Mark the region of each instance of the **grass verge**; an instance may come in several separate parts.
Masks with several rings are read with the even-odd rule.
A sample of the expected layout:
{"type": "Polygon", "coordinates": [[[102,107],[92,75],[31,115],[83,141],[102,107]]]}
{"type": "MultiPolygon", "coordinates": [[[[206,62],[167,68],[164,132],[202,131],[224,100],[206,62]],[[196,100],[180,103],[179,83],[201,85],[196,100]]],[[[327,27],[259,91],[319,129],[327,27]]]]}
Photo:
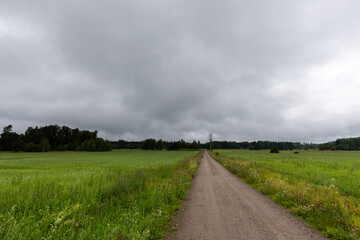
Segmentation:
{"type": "Polygon", "coordinates": [[[138,240],[145,239],[161,239],[175,211],[179,209],[181,202],[186,196],[186,192],[190,185],[203,154],[201,151],[195,156],[176,164],[152,166],[148,168],[124,170],[120,168],[109,170],[108,172],[84,179],[80,182],[74,182],[72,186],[64,185],[60,182],[50,183],[41,178],[35,180],[28,184],[21,184],[16,191],[10,191],[2,196],[0,210],[0,239],[134,239],[138,240]]]}
{"type": "Polygon", "coordinates": [[[292,176],[286,175],[262,168],[253,162],[246,162],[239,159],[233,159],[211,152],[211,156],[231,172],[267,196],[275,202],[287,208],[294,214],[305,220],[311,226],[318,230],[326,236],[335,239],[360,239],[360,201],[357,197],[342,195],[336,185],[331,185],[327,186],[312,184],[292,176]]]}

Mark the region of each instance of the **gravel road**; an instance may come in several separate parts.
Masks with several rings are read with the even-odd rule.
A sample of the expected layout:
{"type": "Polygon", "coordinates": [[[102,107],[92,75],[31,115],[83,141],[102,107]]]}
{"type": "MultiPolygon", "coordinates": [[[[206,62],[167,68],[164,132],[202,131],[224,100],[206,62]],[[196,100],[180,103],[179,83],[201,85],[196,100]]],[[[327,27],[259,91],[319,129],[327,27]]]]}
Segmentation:
{"type": "Polygon", "coordinates": [[[219,239],[223,240],[238,239],[249,240],[256,239],[263,240],[317,239],[324,239],[314,230],[309,228],[306,224],[290,214],[287,210],[277,205],[247,184],[232,174],[209,156],[206,151],[203,158],[196,175],[192,186],[189,190],[187,200],[184,201],[182,208],[175,217],[173,221],[178,225],[178,231],[168,234],[165,239],[170,240],[179,239],[183,240],[190,239],[196,240],[207,239],[219,239]]]}

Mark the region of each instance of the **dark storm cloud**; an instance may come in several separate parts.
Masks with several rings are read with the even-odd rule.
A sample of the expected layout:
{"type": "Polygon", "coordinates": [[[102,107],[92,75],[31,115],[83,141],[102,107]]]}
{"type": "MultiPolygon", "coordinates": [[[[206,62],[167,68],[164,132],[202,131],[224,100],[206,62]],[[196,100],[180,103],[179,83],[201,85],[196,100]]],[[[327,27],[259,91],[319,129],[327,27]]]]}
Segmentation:
{"type": "Polygon", "coordinates": [[[250,1],[207,1],[203,0],[189,1],[114,1],[68,1],[4,1],[0,3],[0,76],[1,86],[0,125],[13,124],[16,131],[24,131],[27,126],[54,124],[63,124],[84,129],[98,129],[102,136],[110,138],[142,139],[148,137],[168,139],[205,140],[209,132],[215,133],[217,139],[242,140],[268,139],[274,140],[323,141],[342,136],[360,136],[359,125],[360,115],[356,111],[360,105],[356,100],[360,77],[356,64],[359,60],[359,45],[360,31],[356,27],[360,22],[357,10],[360,4],[356,1],[250,1]]]}

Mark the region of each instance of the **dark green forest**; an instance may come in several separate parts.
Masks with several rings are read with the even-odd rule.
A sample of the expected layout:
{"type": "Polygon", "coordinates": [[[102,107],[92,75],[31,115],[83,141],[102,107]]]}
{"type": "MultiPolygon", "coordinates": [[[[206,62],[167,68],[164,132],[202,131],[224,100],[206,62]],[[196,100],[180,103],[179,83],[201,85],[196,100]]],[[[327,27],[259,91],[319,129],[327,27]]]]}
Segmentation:
{"type": "Polygon", "coordinates": [[[357,137],[353,138],[344,138],[338,139],[335,141],[330,142],[321,144],[319,144],[319,150],[344,150],[351,151],[360,150],[360,137],[357,137]]]}
{"type": "MultiPolygon", "coordinates": [[[[169,150],[194,149],[209,149],[209,143],[200,143],[200,141],[187,142],[182,139],[177,141],[166,141],[149,138],[142,141],[132,141],[120,140],[111,142],[103,139],[97,136],[98,131],[79,130],[78,128],[73,129],[66,126],[50,125],[42,127],[28,127],[24,134],[18,134],[12,130],[12,125],[4,126],[0,139],[0,151],[29,152],[66,151],[109,151],[112,149],[132,149],[155,150],[160,150],[164,149],[169,150]]],[[[241,142],[231,141],[215,141],[212,143],[213,149],[240,149],[259,150],[276,148],[280,150],[308,149],[331,150],[360,150],[360,137],[355,138],[342,138],[335,141],[319,144],[294,142],[284,141],[280,142],[274,141],[254,141],[250,142],[246,141],[241,142]]]]}
{"type": "MultiPolygon", "coordinates": [[[[209,149],[209,143],[202,143],[194,141],[190,143],[185,141],[182,139],[178,141],[167,141],[151,139],[147,139],[143,141],[127,141],[123,140],[115,141],[111,142],[114,149],[143,149],[148,150],[165,149],[169,150],[188,149],[209,149]]],[[[307,149],[317,149],[317,144],[306,143],[292,142],[261,141],[256,141],[250,142],[246,141],[242,142],[228,141],[213,141],[213,149],[246,149],[253,150],[270,149],[276,147],[280,150],[307,149]]]]}
{"type": "Polygon", "coordinates": [[[171,150],[177,150],[186,149],[197,150],[201,148],[205,148],[204,145],[199,142],[200,141],[187,142],[182,139],[178,141],[164,141],[161,139],[158,140],[150,138],[142,141],[128,141],[122,140],[111,142],[113,150],[114,149],[133,149],[154,150],[164,150],[162,149],[171,150]]]}
{"type": "Polygon", "coordinates": [[[271,149],[276,147],[280,150],[284,150],[305,149],[317,149],[317,144],[309,143],[292,142],[284,141],[254,141],[250,142],[246,141],[242,142],[220,141],[214,141],[213,144],[213,148],[216,149],[243,149],[256,150],[271,149]]]}
{"type": "Polygon", "coordinates": [[[23,135],[12,131],[12,125],[4,127],[0,139],[0,151],[12,151],[17,152],[21,151],[30,152],[64,151],[110,151],[112,147],[111,143],[101,138],[97,137],[97,131],[91,131],[83,130],[81,131],[77,128],[73,129],[69,127],[65,126],[52,125],[41,127],[29,127],[23,135]]]}

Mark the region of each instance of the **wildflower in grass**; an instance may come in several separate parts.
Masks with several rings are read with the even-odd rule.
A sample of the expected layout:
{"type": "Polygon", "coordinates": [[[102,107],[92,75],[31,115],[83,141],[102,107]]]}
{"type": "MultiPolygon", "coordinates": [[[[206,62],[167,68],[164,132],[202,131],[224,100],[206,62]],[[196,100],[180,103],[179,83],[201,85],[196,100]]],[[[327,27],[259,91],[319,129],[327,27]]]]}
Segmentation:
{"type": "Polygon", "coordinates": [[[116,240],[125,240],[130,239],[125,235],[124,235],[120,229],[119,229],[117,233],[117,235],[116,240]]]}

